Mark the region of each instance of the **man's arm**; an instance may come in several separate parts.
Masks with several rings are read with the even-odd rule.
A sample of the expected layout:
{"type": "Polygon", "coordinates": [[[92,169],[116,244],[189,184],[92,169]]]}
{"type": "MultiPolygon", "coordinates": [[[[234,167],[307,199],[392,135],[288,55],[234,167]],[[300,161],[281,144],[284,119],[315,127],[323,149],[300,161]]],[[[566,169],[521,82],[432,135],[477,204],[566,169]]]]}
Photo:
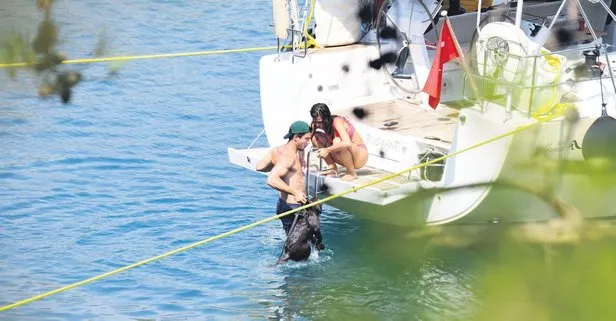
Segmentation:
{"type": "Polygon", "coordinates": [[[274,166],[272,159],[273,149],[270,149],[266,154],[256,165],[255,169],[258,171],[263,172],[267,172],[271,171],[274,166]]]}

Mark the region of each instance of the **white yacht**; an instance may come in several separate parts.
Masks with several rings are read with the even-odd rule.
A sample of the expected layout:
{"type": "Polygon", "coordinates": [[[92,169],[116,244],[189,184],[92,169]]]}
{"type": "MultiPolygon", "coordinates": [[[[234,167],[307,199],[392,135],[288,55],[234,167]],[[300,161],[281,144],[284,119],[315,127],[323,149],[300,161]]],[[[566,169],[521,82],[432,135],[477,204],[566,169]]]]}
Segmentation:
{"type": "MultiPolygon", "coordinates": [[[[358,178],[349,182],[321,175],[316,165],[307,171],[308,185],[320,187],[320,198],[339,193],[447,154],[454,153],[526,125],[541,122],[533,127],[458,154],[421,169],[413,170],[331,200],[327,204],[363,218],[398,225],[542,221],[559,215],[544,200],[512,186],[490,185],[495,182],[526,186],[554,195],[579,208],[586,217],[610,217],[616,214],[608,202],[615,190],[597,185],[591,174],[583,171],[556,171],[548,169],[563,160],[585,163],[591,158],[615,156],[616,142],[609,144],[609,132],[616,140],[616,87],[613,75],[616,65],[616,56],[611,49],[606,19],[613,15],[610,0],[522,1],[504,3],[481,9],[444,18],[442,2],[427,0],[374,1],[369,19],[359,20],[356,0],[307,0],[303,5],[294,0],[273,0],[275,34],[279,41],[279,50],[260,59],[260,87],[262,120],[269,147],[228,148],[229,161],[250,170],[271,146],[280,145],[290,123],[299,119],[311,123],[309,111],[314,103],[326,103],[333,114],[346,116],[361,135],[369,152],[368,165],[358,170],[358,178]],[[444,64],[439,105],[434,109],[428,106],[428,95],[422,91],[434,59],[439,34],[446,26],[448,20],[466,63],[452,61],[444,64]],[[395,58],[376,69],[368,64],[393,51],[395,58]],[[578,118],[565,117],[563,112],[569,107],[575,107],[578,118]],[[394,31],[395,38],[384,36],[383,30],[394,31]]],[[[310,164],[320,164],[314,153],[306,153],[310,164]]]]}

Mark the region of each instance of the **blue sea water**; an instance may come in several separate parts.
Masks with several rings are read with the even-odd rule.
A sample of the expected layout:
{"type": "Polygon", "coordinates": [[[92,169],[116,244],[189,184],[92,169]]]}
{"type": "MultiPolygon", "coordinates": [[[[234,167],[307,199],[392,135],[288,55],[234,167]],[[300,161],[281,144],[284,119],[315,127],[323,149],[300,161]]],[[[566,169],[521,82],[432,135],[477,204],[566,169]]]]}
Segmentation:
{"type": "MultiPolygon", "coordinates": [[[[267,52],[133,61],[118,65],[108,64],[70,65],[83,73],[85,80],[76,87],[70,104],[62,105],[58,98],[37,98],[34,76],[20,71],[16,82],[0,74],[0,305],[4,305],[70,284],[195,242],[275,214],[276,192],[265,185],[265,176],[246,171],[227,162],[227,147],[246,148],[262,129],[258,77],[258,60],[267,52]],[[118,73],[108,73],[117,66],[118,73]]],[[[436,320],[458,318],[466,306],[473,304],[473,270],[455,256],[426,256],[423,247],[399,241],[406,231],[361,220],[326,206],[322,224],[327,249],[303,263],[275,266],[284,238],[279,221],[274,221],[226,238],[2,313],[1,320],[241,320],[284,319],[307,320],[339,319],[366,320],[436,320]]],[[[107,55],[170,53],[274,45],[271,1],[148,1],[56,0],[53,15],[59,26],[59,50],[71,58],[90,57],[102,32],[108,38],[107,55]]],[[[0,24],[34,32],[41,15],[32,2],[12,0],[0,3],[0,24]]],[[[256,144],[266,144],[262,137],[256,144]]]]}

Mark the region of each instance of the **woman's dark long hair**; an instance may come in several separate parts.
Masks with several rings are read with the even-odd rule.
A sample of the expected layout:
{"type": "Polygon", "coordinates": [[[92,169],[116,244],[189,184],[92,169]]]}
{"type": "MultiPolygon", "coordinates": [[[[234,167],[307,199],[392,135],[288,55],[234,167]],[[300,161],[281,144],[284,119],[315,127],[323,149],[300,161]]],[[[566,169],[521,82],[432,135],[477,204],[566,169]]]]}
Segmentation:
{"type": "Polygon", "coordinates": [[[312,130],[313,135],[316,128],[316,124],[314,123],[314,119],[319,116],[323,119],[323,129],[332,140],[334,136],[333,120],[337,115],[332,115],[327,105],[323,103],[318,103],[313,105],[310,111],[310,114],[313,119],[312,130]]]}

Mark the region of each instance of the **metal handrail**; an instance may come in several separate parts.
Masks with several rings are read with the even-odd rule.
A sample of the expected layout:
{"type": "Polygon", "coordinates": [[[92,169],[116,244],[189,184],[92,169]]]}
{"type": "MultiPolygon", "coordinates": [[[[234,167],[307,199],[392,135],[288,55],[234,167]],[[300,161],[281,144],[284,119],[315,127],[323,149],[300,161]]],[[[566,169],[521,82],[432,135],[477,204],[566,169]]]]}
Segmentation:
{"type": "MultiPolygon", "coordinates": [[[[551,52],[541,52],[532,55],[522,56],[509,53],[498,53],[502,55],[506,55],[509,59],[513,57],[520,59],[533,59],[532,63],[528,61],[525,68],[525,73],[532,69],[530,82],[524,82],[512,83],[499,79],[500,76],[493,78],[486,74],[487,60],[488,54],[497,50],[492,49],[487,49],[483,59],[483,65],[484,70],[483,75],[479,74],[477,67],[481,68],[482,66],[476,66],[469,75],[464,75],[465,83],[470,78],[477,80],[482,88],[486,88],[486,86],[498,86],[505,90],[504,94],[511,94],[516,91],[528,91],[529,97],[523,100],[528,99],[528,107],[527,114],[529,118],[537,107],[535,101],[536,91],[567,85],[577,84],[589,81],[604,80],[611,80],[612,86],[615,93],[616,91],[616,83],[610,61],[608,56],[608,52],[613,46],[604,44],[600,45],[595,44],[576,48],[567,49],[551,52]],[[537,75],[541,72],[538,68],[537,60],[546,57],[575,52],[583,53],[590,50],[594,50],[598,51],[600,57],[604,57],[606,60],[607,67],[600,76],[590,76],[571,81],[564,77],[554,80],[554,82],[546,84],[536,84],[537,75]]],[[[482,97],[476,97],[476,101],[487,101],[486,97],[482,95],[482,97]]]]}
{"type": "MultiPolygon", "coordinates": [[[[532,87],[538,88],[547,87],[551,87],[554,85],[568,84],[570,82],[564,81],[560,81],[551,85],[537,86],[532,86],[516,84],[512,84],[504,81],[498,80],[485,76],[485,69],[484,72],[484,76],[480,75],[473,70],[471,70],[471,76],[476,79],[499,85],[521,89],[529,89],[532,87]]],[[[578,48],[568,49],[560,51],[531,55],[523,56],[507,53],[503,53],[508,56],[523,59],[533,59],[535,62],[537,58],[559,55],[563,53],[578,52],[582,52],[590,50],[597,50],[597,46],[593,45],[578,48]]],[[[613,77],[611,69],[607,70],[608,75],[599,77],[593,77],[574,81],[577,82],[582,82],[591,80],[604,79],[608,79],[613,77]]],[[[604,50],[599,50],[600,54],[607,54],[607,47],[614,47],[610,45],[600,45],[599,48],[604,50]]],[[[485,55],[483,64],[484,68],[487,64],[487,55],[485,55]]],[[[496,51],[493,49],[489,49],[486,51],[496,51]]],[[[535,74],[536,70],[532,72],[535,74]]],[[[609,61],[606,56],[606,60],[609,61]]],[[[536,69],[534,66],[533,70],[536,69]]]]}
{"type": "Polygon", "coordinates": [[[303,12],[303,16],[298,16],[297,24],[301,30],[296,29],[295,23],[292,23],[290,27],[287,30],[289,34],[281,46],[280,41],[277,37],[277,55],[284,51],[283,49],[289,48],[292,53],[292,62],[294,62],[294,57],[303,58],[307,56],[308,40],[303,34],[304,33],[303,28],[306,22],[307,18],[307,13],[308,1],[305,1],[303,6],[297,12],[303,12]],[[296,37],[303,37],[303,40],[296,43],[296,37]],[[289,44],[285,44],[287,43],[288,38],[290,38],[289,44]],[[299,50],[303,48],[303,52],[299,50]]]}
{"type": "MultiPolygon", "coordinates": [[[[317,151],[320,149],[312,147],[308,150],[307,154],[306,161],[305,184],[305,193],[309,198],[310,194],[310,176],[309,176],[311,164],[310,166],[310,156],[313,151],[317,151]]],[[[315,198],[318,193],[317,179],[315,176],[315,181],[314,194],[315,198]]],[[[320,173],[322,170],[322,159],[319,159],[318,172],[320,173]]]]}

